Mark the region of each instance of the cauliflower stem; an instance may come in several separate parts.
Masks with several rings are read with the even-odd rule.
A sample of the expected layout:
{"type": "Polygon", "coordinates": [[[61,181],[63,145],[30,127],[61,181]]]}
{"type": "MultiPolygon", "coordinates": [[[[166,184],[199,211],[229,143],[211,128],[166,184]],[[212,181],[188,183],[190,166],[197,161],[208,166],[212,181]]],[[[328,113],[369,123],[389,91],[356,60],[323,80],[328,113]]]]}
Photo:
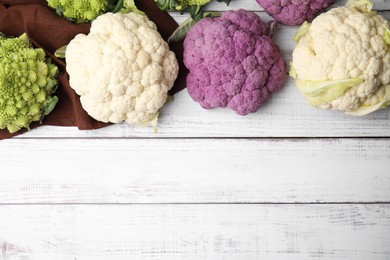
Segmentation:
{"type": "Polygon", "coordinates": [[[158,121],[159,113],[156,114],[148,121],[138,124],[139,126],[143,127],[147,127],[151,126],[155,134],[159,133],[158,132],[158,121]]]}

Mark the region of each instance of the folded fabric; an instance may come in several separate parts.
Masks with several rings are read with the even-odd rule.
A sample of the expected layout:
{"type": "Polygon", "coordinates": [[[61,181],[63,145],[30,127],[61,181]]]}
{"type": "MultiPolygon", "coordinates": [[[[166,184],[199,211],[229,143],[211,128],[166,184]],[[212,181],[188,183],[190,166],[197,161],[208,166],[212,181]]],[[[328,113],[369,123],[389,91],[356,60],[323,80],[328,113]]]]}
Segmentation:
{"type": "MultiPolygon", "coordinates": [[[[54,52],[59,48],[69,43],[77,34],[81,33],[88,34],[91,25],[87,23],[81,24],[74,24],[56,15],[55,11],[48,7],[45,0],[0,0],[0,32],[12,36],[19,36],[26,32],[34,46],[45,50],[46,54],[50,57],[59,68],[59,77],[60,85],[56,93],[59,99],[59,101],[55,108],[42,122],[43,125],[68,126],[76,126],[81,130],[97,129],[109,125],[105,123],[99,122],[90,117],[83,109],[80,103],[78,95],[74,91],[69,85],[69,77],[66,71],[66,66],[64,60],[55,57],[54,52]]],[[[159,31],[165,40],[179,26],[170,15],[162,11],[155,5],[154,0],[138,0],[136,5],[147,14],[151,20],[155,22],[159,31]]],[[[182,62],[182,58],[183,52],[182,43],[175,43],[169,47],[175,52],[180,64],[180,73],[170,93],[172,95],[185,88],[185,79],[187,72],[182,62]]],[[[8,138],[26,132],[24,129],[13,134],[11,134],[5,129],[0,131],[0,139],[8,138]]],[[[40,125],[35,123],[30,126],[32,129],[40,125]]]]}

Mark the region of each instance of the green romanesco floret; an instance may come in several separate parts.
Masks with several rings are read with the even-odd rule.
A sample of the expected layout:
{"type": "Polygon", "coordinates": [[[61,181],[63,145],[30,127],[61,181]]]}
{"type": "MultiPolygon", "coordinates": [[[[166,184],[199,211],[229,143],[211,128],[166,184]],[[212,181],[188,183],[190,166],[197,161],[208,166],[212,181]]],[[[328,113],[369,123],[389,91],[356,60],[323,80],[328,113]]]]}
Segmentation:
{"type": "MultiPolygon", "coordinates": [[[[178,11],[183,12],[188,11],[190,14],[192,19],[197,20],[197,21],[202,18],[200,14],[203,7],[210,2],[212,1],[210,0],[155,0],[156,3],[159,8],[164,11],[178,11]]],[[[218,1],[222,1],[227,3],[231,1],[229,0],[219,0],[218,1]]]]}
{"type": "Polygon", "coordinates": [[[179,0],[176,2],[180,3],[176,6],[176,10],[181,11],[183,11],[187,9],[188,7],[193,6],[203,6],[210,2],[212,0],[179,0]]]}
{"type": "Polygon", "coordinates": [[[55,9],[58,15],[62,16],[74,22],[79,23],[88,22],[94,20],[98,16],[114,9],[114,0],[47,0],[48,4],[51,8],[55,9]]]}
{"type": "Polygon", "coordinates": [[[35,121],[41,122],[44,116],[48,115],[54,108],[58,100],[57,96],[51,96],[56,90],[58,83],[57,77],[58,69],[46,56],[44,50],[39,48],[35,49],[32,46],[26,34],[24,34],[17,38],[10,38],[0,33],[0,129],[7,128],[10,133],[18,132],[21,128],[29,129],[29,125],[35,121]]]}

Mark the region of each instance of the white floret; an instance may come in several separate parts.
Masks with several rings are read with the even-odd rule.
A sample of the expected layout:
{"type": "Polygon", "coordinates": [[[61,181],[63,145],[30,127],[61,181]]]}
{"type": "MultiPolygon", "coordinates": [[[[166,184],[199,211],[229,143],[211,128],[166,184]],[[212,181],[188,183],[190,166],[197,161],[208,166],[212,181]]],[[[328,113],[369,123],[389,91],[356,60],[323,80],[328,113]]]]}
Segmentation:
{"type": "Polygon", "coordinates": [[[168,45],[157,31],[156,25],[144,16],[132,12],[128,14],[110,13],[99,16],[92,24],[89,35],[78,34],[69,44],[66,51],[67,70],[70,76],[70,85],[80,97],[83,108],[94,118],[99,121],[117,123],[125,121],[131,124],[143,125],[156,118],[159,110],[165,103],[167,96],[167,92],[171,89],[178,74],[178,64],[174,53],[170,51],[168,45]]]}

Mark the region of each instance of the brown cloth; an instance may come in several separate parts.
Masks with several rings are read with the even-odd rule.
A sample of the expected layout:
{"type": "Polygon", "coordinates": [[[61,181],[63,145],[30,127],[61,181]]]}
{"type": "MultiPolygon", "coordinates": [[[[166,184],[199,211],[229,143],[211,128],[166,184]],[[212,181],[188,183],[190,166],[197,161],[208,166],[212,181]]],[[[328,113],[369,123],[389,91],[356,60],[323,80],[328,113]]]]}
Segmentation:
{"type": "MultiPolygon", "coordinates": [[[[0,0],[0,32],[12,36],[19,36],[26,32],[34,46],[44,49],[48,56],[50,56],[59,67],[59,77],[60,85],[56,93],[59,98],[59,101],[55,108],[43,121],[43,125],[68,126],[76,126],[81,130],[97,129],[109,125],[105,123],[99,122],[90,117],[83,109],[80,102],[79,97],[69,85],[69,76],[66,71],[64,60],[59,59],[54,56],[55,50],[67,44],[79,33],[88,34],[91,25],[87,23],[77,25],[70,22],[63,18],[57,16],[54,10],[48,7],[46,0],[0,0]]],[[[136,3],[138,8],[146,12],[150,19],[156,23],[159,31],[165,40],[168,38],[178,25],[170,15],[160,10],[156,5],[153,0],[138,0],[136,3]]],[[[170,92],[171,95],[185,88],[185,79],[187,72],[183,63],[183,43],[177,43],[170,46],[176,55],[180,65],[180,71],[179,76],[170,92]]],[[[6,128],[0,131],[0,139],[8,138],[26,132],[26,130],[21,130],[11,135],[6,128]]],[[[39,123],[32,123],[31,128],[39,127],[39,123]]]]}

